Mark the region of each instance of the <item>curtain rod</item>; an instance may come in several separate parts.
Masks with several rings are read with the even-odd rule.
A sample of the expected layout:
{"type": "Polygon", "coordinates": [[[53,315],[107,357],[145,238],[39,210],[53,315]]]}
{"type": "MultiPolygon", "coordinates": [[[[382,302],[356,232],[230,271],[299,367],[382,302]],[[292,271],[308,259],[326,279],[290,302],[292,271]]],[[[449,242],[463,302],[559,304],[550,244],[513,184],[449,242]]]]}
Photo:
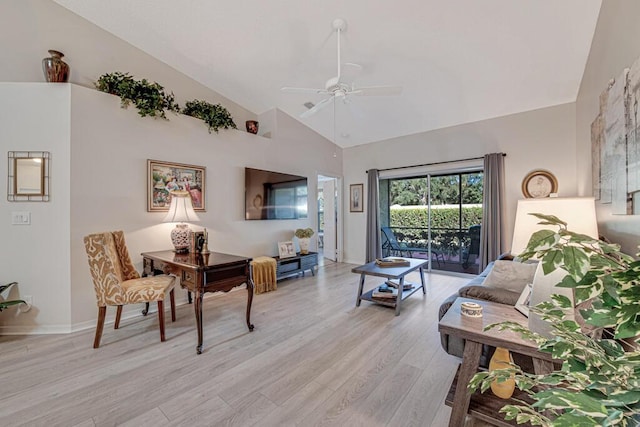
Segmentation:
{"type": "MultiPolygon", "coordinates": [[[[473,160],[477,160],[484,159],[484,156],[480,157],[476,157],[456,160],[445,161],[414,165],[389,168],[382,169],[378,169],[379,172],[384,171],[405,169],[419,167],[430,166],[444,164],[461,162],[473,160]]],[[[505,153],[501,153],[504,158],[508,155],[505,153]]],[[[368,171],[365,172],[368,173],[368,171]]]]}

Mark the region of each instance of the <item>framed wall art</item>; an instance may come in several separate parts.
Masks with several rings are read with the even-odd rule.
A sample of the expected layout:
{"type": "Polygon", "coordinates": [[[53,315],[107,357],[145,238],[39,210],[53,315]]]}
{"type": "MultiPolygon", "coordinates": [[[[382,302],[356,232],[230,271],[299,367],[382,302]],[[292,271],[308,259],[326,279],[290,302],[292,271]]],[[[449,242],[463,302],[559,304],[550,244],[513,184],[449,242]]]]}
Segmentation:
{"type": "Polygon", "coordinates": [[[552,194],[558,192],[558,182],[555,176],[551,172],[542,169],[538,170],[535,170],[526,175],[522,183],[522,189],[523,195],[527,198],[543,198],[548,197],[552,194]]]}
{"type": "Polygon", "coordinates": [[[190,195],[193,207],[195,211],[206,211],[206,194],[205,190],[206,174],[206,167],[152,160],[148,160],[147,163],[148,174],[147,179],[148,183],[147,192],[148,205],[146,209],[150,212],[157,211],[168,211],[171,200],[171,191],[176,191],[180,190],[187,191],[190,195]]]}
{"type": "Polygon", "coordinates": [[[364,184],[350,184],[349,212],[363,212],[363,192],[364,184]]]}
{"type": "Polygon", "coordinates": [[[284,241],[282,242],[278,242],[278,244],[279,258],[283,259],[284,258],[288,258],[296,256],[296,252],[295,247],[292,241],[284,241]]]}
{"type": "Polygon", "coordinates": [[[8,151],[8,185],[7,200],[13,202],[36,201],[46,202],[50,200],[49,195],[49,161],[51,156],[49,152],[33,151],[27,151],[23,152],[15,151],[8,151]]]}

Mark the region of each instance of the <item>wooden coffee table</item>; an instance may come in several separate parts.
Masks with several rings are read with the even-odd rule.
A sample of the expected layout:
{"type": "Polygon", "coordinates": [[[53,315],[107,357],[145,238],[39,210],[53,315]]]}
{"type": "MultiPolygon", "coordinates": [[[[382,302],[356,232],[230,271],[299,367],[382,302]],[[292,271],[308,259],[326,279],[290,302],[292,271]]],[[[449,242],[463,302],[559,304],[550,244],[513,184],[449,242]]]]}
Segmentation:
{"type": "Polygon", "coordinates": [[[405,258],[409,262],[409,266],[391,267],[381,267],[376,264],[375,261],[370,263],[353,268],[351,272],[360,274],[360,279],[356,303],[356,307],[360,306],[361,301],[364,300],[395,308],[395,316],[399,315],[402,300],[407,298],[420,289],[422,289],[423,294],[426,294],[423,268],[428,264],[429,260],[405,258]],[[414,284],[413,288],[402,292],[398,292],[396,300],[390,299],[390,301],[383,301],[372,297],[373,292],[381,283],[380,283],[373,289],[363,294],[364,283],[366,276],[372,276],[381,277],[390,280],[397,280],[399,285],[398,289],[403,289],[405,283],[405,275],[419,269],[421,284],[414,284]]]}

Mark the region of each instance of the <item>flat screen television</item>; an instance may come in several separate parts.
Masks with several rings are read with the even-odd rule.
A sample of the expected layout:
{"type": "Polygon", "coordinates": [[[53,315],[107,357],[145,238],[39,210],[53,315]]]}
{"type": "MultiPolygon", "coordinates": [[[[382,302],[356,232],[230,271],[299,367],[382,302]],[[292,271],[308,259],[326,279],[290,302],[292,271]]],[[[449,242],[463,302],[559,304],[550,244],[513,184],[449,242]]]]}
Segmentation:
{"type": "Polygon", "coordinates": [[[266,220],[307,218],[307,197],[308,193],[307,178],[301,176],[250,168],[245,168],[245,220],[266,220]]]}

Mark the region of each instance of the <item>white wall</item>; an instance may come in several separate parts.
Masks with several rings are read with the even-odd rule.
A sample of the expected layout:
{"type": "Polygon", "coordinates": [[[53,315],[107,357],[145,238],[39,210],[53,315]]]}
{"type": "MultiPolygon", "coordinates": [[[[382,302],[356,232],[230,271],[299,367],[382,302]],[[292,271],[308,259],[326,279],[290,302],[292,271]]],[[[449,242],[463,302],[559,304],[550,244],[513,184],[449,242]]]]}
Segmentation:
{"type": "MultiPolygon", "coordinates": [[[[207,212],[199,216],[210,232],[210,249],[251,256],[276,254],[276,241],[291,238],[294,228],[315,226],[316,203],[309,203],[309,220],[285,221],[243,221],[243,168],[247,166],[309,176],[309,193],[315,195],[318,170],[340,176],[342,172],[342,150],[280,111],[264,112],[259,134],[270,133],[271,139],[244,133],[244,120],[256,119],[255,115],[142,51],[48,0],[5,0],[0,15],[0,81],[21,84],[0,84],[0,133],[5,150],[40,150],[52,152],[52,197],[49,203],[7,203],[5,197],[0,198],[1,235],[6,243],[1,250],[4,275],[0,283],[16,280],[21,283],[10,296],[33,295],[35,306],[28,314],[9,309],[0,315],[0,332],[61,332],[95,325],[95,301],[82,241],[86,233],[123,228],[134,260],[141,268],[139,252],[170,247],[169,232],[172,226],[160,223],[164,214],[146,212],[146,159],[169,160],[207,167],[207,212]],[[92,90],[99,75],[114,71],[128,72],[136,77],[159,82],[181,103],[194,98],[220,103],[230,111],[240,130],[209,134],[203,122],[188,117],[170,115],[170,121],[140,118],[134,109],[121,110],[118,98],[92,90]],[[44,81],[41,62],[49,49],[61,50],[71,68],[70,84],[33,84],[44,81]],[[10,226],[10,211],[32,210],[32,227],[10,226]]],[[[6,162],[0,162],[0,174],[7,176],[6,162]]]]}
{"type": "MultiPolygon", "coordinates": [[[[542,168],[550,171],[559,179],[559,197],[575,196],[577,191],[575,152],[575,112],[574,103],[482,121],[351,148],[344,150],[345,206],[348,206],[348,189],[350,184],[365,183],[366,192],[366,170],[373,168],[382,169],[403,166],[480,157],[487,153],[498,152],[508,153],[505,159],[506,189],[506,217],[503,247],[508,251],[511,240],[517,200],[522,198],[521,183],[526,174],[532,170],[542,168]]],[[[364,213],[345,213],[345,262],[362,263],[365,259],[365,235],[366,217],[364,213]]],[[[370,208],[365,205],[365,212],[370,208]]]]}
{"type": "MultiPolygon", "coordinates": [[[[11,299],[23,296],[33,296],[34,306],[28,313],[19,313],[15,307],[0,313],[0,332],[6,331],[6,325],[14,325],[13,332],[68,332],[71,317],[70,284],[70,253],[69,246],[70,224],[70,182],[69,147],[70,125],[70,86],[42,83],[25,84],[17,83],[0,83],[0,137],[3,158],[9,151],[50,151],[51,198],[50,202],[8,202],[5,190],[0,198],[0,234],[2,242],[0,246],[1,285],[13,281],[20,283],[11,290],[11,299]],[[26,211],[31,213],[31,225],[11,225],[11,212],[26,211]]],[[[0,163],[0,175],[5,183],[8,175],[6,156],[0,163]]]]}
{"type": "MultiPolygon", "coordinates": [[[[633,0],[608,0],[603,2],[591,49],[576,104],[576,122],[578,179],[580,195],[592,195],[591,169],[591,142],[590,127],[599,110],[599,95],[605,90],[610,79],[618,77],[624,68],[629,67],[640,55],[640,27],[637,22],[640,11],[640,2],[633,0]]],[[[636,215],[612,215],[610,205],[604,205],[596,202],[599,227],[599,232],[612,241],[621,244],[624,252],[636,255],[640,241],[640,217],[636,215]]]]}
{"type": "MultiPolygon", "coordinates": [[[[276,241],[291,239],[294,229],[302,227],[315,227],[316,207],[311,198],[308,220],[244,221],[244,167],[248,166],[307,176],[309,180],[309,194],[316,194],[316,175],[319,170],[341,175],[342,157],[339,148],[281,112],[275,112],[279,138],[265,138],[236,129],[209,134],[203,121],[180,115],[170,115],[169,120],[141,118],[134,109],[121,109],[119,98],[90,89],[68,84],[0,83],[0,124],[3,140],[12,141],[11,150],[43,150],[52,152],[51,203],[1,203],[0,213],[5,220],[0,228],[13,244],[2,247],[6,279],[21,281],[20,295],[34,295],[35,306],[31,313],[0,317],[5,333],[29,331],[42,332],[58,332],[94,326],[96,314],[95,298],[82,239],[84,235],[94,232],[123,229],[133,261],[141,271],[141,252],[171,248],[169,235],[172,225],[162,223],[163,213],[147,212],[146,197],[147,158],[206,166],[206,212],[198,213],[201,220],[193,229],[209,229],[211,250],[248,256],[277,255],[276,241]],[[32,210],[34,224],[30,227],[9,226],[11,210],[32,210]]],[[[131,307],[124,313],[139,313],[140,307],[131,307]]]]}
{"type": "Polygon", "coordinates": [[[201,99],[214,103],[220,103],[228,109],[240,128],[244,129],[245,120],[256,119],[254,114],[133,46],[107,32],[50,0],[2,0],[0,18],[0,50],[2,57],[0,64],[0,81],[11,82],[45,82],[41,60],[49,56],[48,49],[58,50],[66,55],[63,59],[71,66],[70,82],[87,87],[94,88],[94,83],[102,74],[116,71],[127,72],[139,79],[145,78],[163,85],[166,91],[174,93],[178,102],[183,105],[186,100],[201,99]]]}

